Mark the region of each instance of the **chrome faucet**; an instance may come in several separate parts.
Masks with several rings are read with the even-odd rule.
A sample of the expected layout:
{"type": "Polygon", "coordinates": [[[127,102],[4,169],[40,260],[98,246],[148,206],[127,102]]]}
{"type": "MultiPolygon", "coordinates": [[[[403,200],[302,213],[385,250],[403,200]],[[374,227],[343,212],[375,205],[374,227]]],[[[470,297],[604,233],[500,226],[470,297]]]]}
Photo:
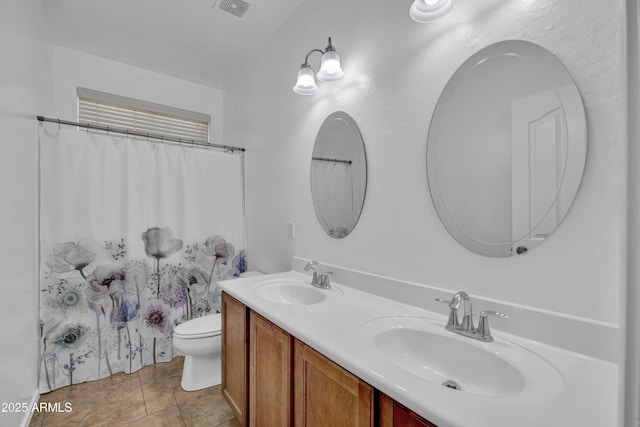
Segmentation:
{"type": "Polygon", "coordinates": [[[473,323],[473,314],[471,300],[468,294],[463,291],[458,291],[450,301],[439,298],[436,298],[436,301],[448,304],[450,309],[449,318],[445,329],[459,334],[468,337],[486,342],[491,342],[494,340],[490,332],[488,317],[490,315],[505,319],[510,316],[496,311],[481,311],[477,329],[473,323]],[[459,321],[458,314],[458,310],[462,304],[463,311],[462,322],[459,321]]]}
{"type": "Polygon", "coordinates": [[[313,270],[313,275],[311,283],[312,286],[323,289],[330,289],[331,285],[330,276],[335,273],[328,271],[324,273],[318,273],[319,265],[317,261],[313,260],[308,262],[304,268],[304,272],[305,271],[313,270]]]}

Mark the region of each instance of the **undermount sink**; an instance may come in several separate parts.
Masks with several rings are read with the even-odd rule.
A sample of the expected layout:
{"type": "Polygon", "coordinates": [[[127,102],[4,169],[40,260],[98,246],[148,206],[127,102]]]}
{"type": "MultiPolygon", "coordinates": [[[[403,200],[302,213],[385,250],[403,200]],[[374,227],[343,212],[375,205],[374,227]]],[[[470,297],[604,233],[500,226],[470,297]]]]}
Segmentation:
{"type": "Polygon", "coordinates": [[[342,292],[335,288],[325,290],[313,287],[307,281],[300,279],[294,279],[284,278],[282,279],[276,279],[260,282],[255,285],[255,289],[259,297],[268,301],[280,304],[306,306],[318,304],[342,292]]]}
{"type": "Polygon", "coordinates": [[[362,326],[362,337],[392,369],[400,370],[430,384],[466,394],[495,398],[511,397],[524,393],[550,396],[562,391],[563,381],[558,371],[544,360],[533,353],[508,341],[499,339],[491,343],[486,343],[458,335],[445,330],[444,324],[435,320],[421,317],[405,317],[399,316],[376,319],[362,326]]]}

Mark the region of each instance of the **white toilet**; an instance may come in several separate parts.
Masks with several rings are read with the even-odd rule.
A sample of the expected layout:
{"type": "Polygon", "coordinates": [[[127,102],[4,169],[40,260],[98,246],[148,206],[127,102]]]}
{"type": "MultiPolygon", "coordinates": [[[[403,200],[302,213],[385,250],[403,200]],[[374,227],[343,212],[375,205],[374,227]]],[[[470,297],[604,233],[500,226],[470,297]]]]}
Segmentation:
{"type": "MultiPolygon", "coordinates": [[[[181,385],[185,391],[193,391],[221,384],[221,314],[217,313],[189,320],[179,325],[174,329],[173,344],[175,350],[185,355],[181,385]]],[[[263,275],[254,270],[240,274],[240,278],[263,275]]]]}
{"type": "Polygon", "coordinates": [[[214,386],[221,383],[221,314],[217,313],[190,320],[179,325],[174,329],[173,344],[175,350],[185,355],[181,385],[185,391],[192,391],[214,386]]]}

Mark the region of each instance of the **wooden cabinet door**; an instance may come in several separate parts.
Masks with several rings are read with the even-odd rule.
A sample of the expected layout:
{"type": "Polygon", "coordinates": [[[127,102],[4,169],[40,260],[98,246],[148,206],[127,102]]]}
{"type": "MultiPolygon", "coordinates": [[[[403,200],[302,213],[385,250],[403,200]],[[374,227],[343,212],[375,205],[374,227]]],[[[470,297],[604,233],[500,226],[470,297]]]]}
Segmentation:
{"type": "Polygon", "coordinates": [[[378,398],[378,409],[379,427],[437,427],[431,423],[405,408],[383,393],[379,393],[378,398]]]}
{"type": "Polygon", "coordinates": [[[222,369],[222,394],[243,427],[248,426],[248,343],[248,311],[245,305],[223,292],[222,297],[222,313],[221,317],[222,325],[222,347],[221,351],[222,369]]]}
{"type": "Polygon", "coordinates": [[[373,408],[373,388],[311,348],[299,341],[294,339],[294,427],[373,427],[374,423],[373,408]]]}
{"type": "Polygon", "coordinates": [[[249,399],[249,427],[271,426],[278,427],[290,427],[292,418],[292,338],[289,334],[254,312],[250,312],[250,316],[249,399]]]}

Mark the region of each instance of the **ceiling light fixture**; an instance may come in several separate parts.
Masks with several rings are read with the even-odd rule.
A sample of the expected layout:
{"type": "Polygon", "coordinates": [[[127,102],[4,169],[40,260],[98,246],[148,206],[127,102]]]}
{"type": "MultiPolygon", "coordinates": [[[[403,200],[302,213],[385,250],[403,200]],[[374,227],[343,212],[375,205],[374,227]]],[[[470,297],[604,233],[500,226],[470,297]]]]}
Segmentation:
{"type": "Polygon", "coordinates": [[[410,9],[410,15],[413,20],[419,23],[426,23],[431,22],[445,15],[453,8],[454,0],[415,0],[410,9]]]}
{"type": "Polygon", "coordinates": [[[332,45],[331,40],[331,36],[328,39],[328,45],[324,51],[319,49],[314,49],[308,52],[305,58],[305,62],[301,66],[299,70],[296,84],[293,88],[294,92],[301,95],[313,95],[318,89],[315,78],[316,77],[321,81],[326,82],[335,81],[341,79],[344,75],[342,70],[339,56],[332,45]],[[308,62],[309,56],[314,52],[318,52],[322,54],[320,70],[314,77],[314,72],[308,62]]]}

